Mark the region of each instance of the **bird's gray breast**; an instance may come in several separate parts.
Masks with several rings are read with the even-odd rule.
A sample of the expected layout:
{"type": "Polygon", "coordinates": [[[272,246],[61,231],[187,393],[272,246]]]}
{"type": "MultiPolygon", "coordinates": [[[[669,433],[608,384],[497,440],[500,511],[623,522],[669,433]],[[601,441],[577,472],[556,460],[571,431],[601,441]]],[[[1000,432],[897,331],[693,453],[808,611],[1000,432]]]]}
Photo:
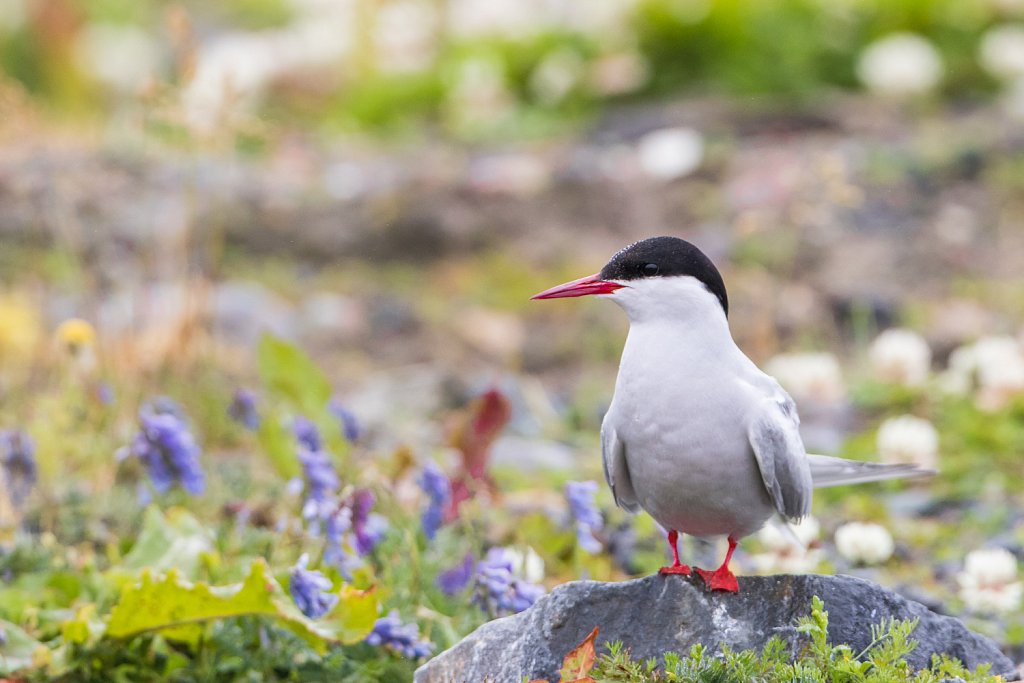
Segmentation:
{"type": "Polygon", "coordinates": [[[747,436],[750,406],[754,404],[750,386],[736,379],[725,368],[678,359],[673,367],[664,367],[666,360],[652,353],[637,355],[627,345],[608,418],[625,446],[630,477],[639,504],[664,527],[699,536],[732,535],[739,537],[755,532],[773,511],[747,436]]]}

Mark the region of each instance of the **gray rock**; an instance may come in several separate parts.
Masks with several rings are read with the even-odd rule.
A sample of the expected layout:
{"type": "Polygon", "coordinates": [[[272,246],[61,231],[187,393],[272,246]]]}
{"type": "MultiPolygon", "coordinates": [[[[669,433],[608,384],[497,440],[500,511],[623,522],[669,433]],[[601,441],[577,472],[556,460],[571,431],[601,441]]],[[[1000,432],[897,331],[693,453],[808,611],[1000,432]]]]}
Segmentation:
{"type": "Polygon", "coordinates": [[[870,626],[888,618],[920,618],[914,637],[920,644],[907,660],[914,669],[927,666],[933,653],[946,653],[963,661],[969,668],[991,662],[992,672],[1014,677],[1014,665],[990,640],[971,632],[957,619],[936,615],[920,605],[872,583],[849,576],[799,576],[741,577],[739,594],[709,593],[699,579],[653,576],[621,583],[582,581],[561,585],[524,613],[486,623],[455,646],[416,670],[415,683],[518,683],[523,677],[556,680],[562,658],[596,626],[601,627],[597,643],[599,651],[610,641],[621,640],[637,659],[662,656],[666,652],[686,652],[695,642],[711,646],[727,645],[736,650],[759,648],[773,635],[782,636],[796,650],[804,640],[793,627],[797,618],[809,613],[813,595],[822,598],[829,614],[829,632],[832,644],[846,643],[859,653],[871,643],[870,626]]]}

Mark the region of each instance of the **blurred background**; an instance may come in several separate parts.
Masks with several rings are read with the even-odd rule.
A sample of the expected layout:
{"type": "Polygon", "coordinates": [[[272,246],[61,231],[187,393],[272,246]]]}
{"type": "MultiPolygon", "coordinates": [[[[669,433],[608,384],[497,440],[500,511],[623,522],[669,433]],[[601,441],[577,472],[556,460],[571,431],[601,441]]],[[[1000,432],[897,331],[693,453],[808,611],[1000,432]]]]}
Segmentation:
{"type": "MultiPolygon", "coordinates": [[[[0,418],[9,498],[0,507],[9,583],[52,563],[116,564],[109,547],[129,548],[139,530],[137,484],[145,478],[113,455],[132,440],[139,407],[156,395],[170,395],[190,417],[211,483],[204,502],[159,498],[212,521],[244,517],[277,533],[298,515],[280,497],[289,472],[274,435],[252,435],[226,409],[250,388],[286,420],[301,400],[281,392],[259,342],[267,332],[310,355],[359,437],[338,464],[343,481],[358,468],[385,491],[398,492],[419,463],[435,460],[454,477],[465,451],[457,426],[485,390],[496,389],[508,407],[508,424],[489,448],[489,464],[510,517],[563,506],[560,486],[570,479],[600,479],[597,430],[611,393],[627,322],[617,308],[598,301],[528,302],[537,290],[597,271],[618,248],[648,235],[671,234],[694,241],[720,266],[730,292],[732,332],[748,355],[776,376],[797,399],[809,448],[855,457],[918,461],[942,470],[933,483],[830,490],[820,497],[808,555],[769,535],[753,543],[741,571],[856,571],[950,613],[968,615],[1023,661],[1024,623],[1017,566],[1024,537],[1024,0],[310,0],[0,0],[0,418]],[[40,565],[18,564],[11,549],[46,538],[50,549],[40,565]],[[882,527],[848,533],[845,545],[834,533],[850,520],[882,527]],[[970,551],[994,553],[971,572],[970,551]]],[[[546,560],[548,585],[578,577],[616,578],[653,571],[663,552],[652,524],[615,511],[601,483],[602,550],[584,562],[545,526],[487,523],[482,545],[526,543],[546,560]]],[[[476,623],[448,604],[425,616],[423,595],[396,590],[392,599],[442,648],[476,623]]],[[[26,605],[0,597],[0,617],[24,625],[26,605]]],[[[269,554],[246,548],[218,547],[224,558],[269,554]]],[[[204,578],[235,578],[228,559],[204,578]]],[[[305,541],[296,534],[287,544],[292,562],[305,541]]],[[[57,605],[69,611],[84,592],[57,605]]]]}

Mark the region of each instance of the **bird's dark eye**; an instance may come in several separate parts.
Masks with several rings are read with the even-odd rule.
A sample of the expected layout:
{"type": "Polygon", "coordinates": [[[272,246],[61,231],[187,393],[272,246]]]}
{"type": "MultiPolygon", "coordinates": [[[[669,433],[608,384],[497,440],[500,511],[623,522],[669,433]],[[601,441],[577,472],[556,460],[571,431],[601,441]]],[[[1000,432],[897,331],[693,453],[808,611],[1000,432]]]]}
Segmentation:
{"type": "Polygon", "coordinates": [[[654,263],[648,263],[641,266],[640,269],[641,274],[646,277],[651,277],[655,276],[659,273],[660,269],[658,265],[654,263]]]}

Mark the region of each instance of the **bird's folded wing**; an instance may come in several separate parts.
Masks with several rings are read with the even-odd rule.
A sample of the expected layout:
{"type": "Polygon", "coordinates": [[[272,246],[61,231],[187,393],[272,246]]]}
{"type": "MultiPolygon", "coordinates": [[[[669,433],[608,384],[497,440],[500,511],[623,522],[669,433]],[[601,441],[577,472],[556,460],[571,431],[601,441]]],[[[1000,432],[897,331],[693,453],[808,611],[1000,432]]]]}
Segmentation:
{"type": "Polygon", "coordinates": [[[612,491],[614,499],[617,505],[631,512],[637,512],[639,507],[631,480],[626,455],[626,445],[618,439],[614,428],[606,422],[602,426],[601,434],[603,467],[606,480],[612,491]]]}
{"type": "Polygon", "coordinates": [[[836,457],[814,454],[807,454],[814,487],[821,488],[850,484],[896,479],[925,477],[934,475],[936,471],[909,464],[890,464],[860,461],[854,461],[836,457]]]}
{"type": "Polygon", "coordinates": [[[799,431],[795,408],[788,396],[782,395],[766,399],[748,427],[748,438],[759,467],[764,484],[777,511],[788,520],[797,520],[809,514],[812,494],[812,481],[810,469],[799,431]]]}

